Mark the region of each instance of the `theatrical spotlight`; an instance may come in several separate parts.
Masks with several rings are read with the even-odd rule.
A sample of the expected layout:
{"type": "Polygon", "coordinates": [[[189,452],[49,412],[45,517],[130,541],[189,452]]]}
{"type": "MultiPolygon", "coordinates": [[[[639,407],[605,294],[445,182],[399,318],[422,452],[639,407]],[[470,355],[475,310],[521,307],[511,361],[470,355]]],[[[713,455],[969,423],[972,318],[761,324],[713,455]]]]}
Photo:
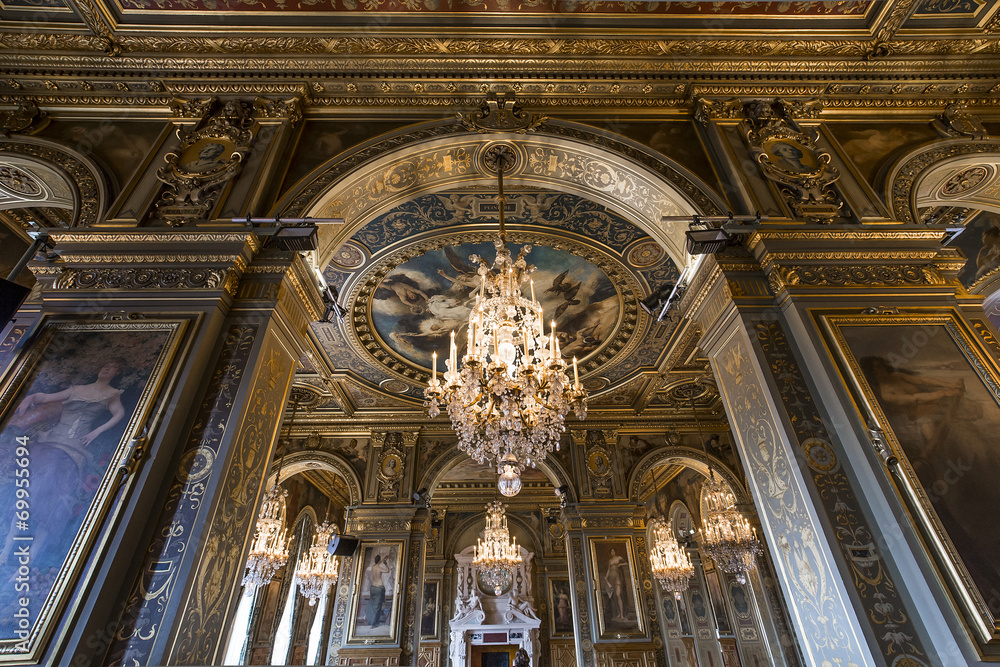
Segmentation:
{"type": "Polygon", "coordinates": [[[664,304],[670,297],[673,293],[676,285],[675,283],[665,283],[658,288],[639,302],[640,307],[646,312],[651,315],[658,316],[664,304]]]}
{"type": "Polygon", "coordinates": [[[339,322],[343,323],[348,313],[347,309],[338,303],[339,295],[337,288],[327,285],[322,294],[322,296],[325,307],[324,317],[318,322],[325,323],[333,323],[332,317],[335,316],[339,322]]]}
{"type": "Polygon", "coordinates": [[[722,251],[727,247],[738,244],[745,231],[743,223],[751,223],[747,226],[761,223],[762,217],[758,212],[755,216],[735,216],[731,214],[726,217],[708,217],[694,216],[686,234],[686,249],[689,254],[693,255],[714,254],[722,251]]]}

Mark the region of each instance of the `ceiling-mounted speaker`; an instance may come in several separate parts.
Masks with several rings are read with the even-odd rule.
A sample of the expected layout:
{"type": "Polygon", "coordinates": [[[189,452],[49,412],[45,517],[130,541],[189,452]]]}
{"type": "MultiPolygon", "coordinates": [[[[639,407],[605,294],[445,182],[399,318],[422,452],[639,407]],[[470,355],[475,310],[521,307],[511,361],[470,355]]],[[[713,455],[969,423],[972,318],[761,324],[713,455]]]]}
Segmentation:
{"type": "Polygon", "coordinates": [[[25,287],[9,280],[0,279],[0,330],[10,321],[30,292],[30,288],[25,287]]]}
{"type": "Polygon", "coordinates": [[[360,540],[356,538],[338,535],[331,538],[327,548],[328,552],[335,556],[350,556],[354,554],[359,544],[360,540]]]}

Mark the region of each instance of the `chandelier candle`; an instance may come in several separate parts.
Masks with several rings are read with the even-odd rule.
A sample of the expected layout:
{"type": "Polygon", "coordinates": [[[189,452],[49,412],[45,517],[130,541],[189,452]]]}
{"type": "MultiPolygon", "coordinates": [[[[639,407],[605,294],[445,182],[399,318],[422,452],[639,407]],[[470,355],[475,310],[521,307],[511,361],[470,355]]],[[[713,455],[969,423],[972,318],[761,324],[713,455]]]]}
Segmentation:
{"type": "Polygon", "coordinates": [[[424,393],[429,416],[437,417],[442,401],[446,406],[459,442],[459,447],[479,463],[490,463],[501,475],[500,488],[503,495],[515,495],[521,486],[518,476],[525,466],[533,466],[558,447],[566,415],[571,407],[580,420],[586,418],[586,394],[580,382],[577,364],[574,359],[574,381],[570,383],[560,352],[555,320],[547,337],[543,329],[541,305],[535,300],[533,283],[529,283],[531,298],[525,298],[520,287],[536,268],[525,261],[532,245],[523,245],[515,260],[507,246],[504,224],[503,170],[506,160],[513,161],[513,155],[506,156],[501,152],[496,157],[499,187],[500,231],[495,241],[496,255],[492,265],[474,254],[469,259],[479,266],[480,287],[469,318],[467,347],[459,367],[455,335],[452,331],[448,368],[441,382],[437,377],[435,360],[431,379],[424,393]]]}

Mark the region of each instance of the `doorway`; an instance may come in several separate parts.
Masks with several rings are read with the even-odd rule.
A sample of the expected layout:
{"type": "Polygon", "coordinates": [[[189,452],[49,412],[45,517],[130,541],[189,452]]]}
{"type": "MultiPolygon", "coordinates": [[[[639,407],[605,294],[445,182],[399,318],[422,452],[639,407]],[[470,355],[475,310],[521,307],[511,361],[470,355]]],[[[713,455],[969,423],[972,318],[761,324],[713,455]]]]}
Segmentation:
{"type": "Polygon", "coordinates": [[[518,646],[509,644],[507,645],[472,645],[470,667],[512,667],[518,646]]]}

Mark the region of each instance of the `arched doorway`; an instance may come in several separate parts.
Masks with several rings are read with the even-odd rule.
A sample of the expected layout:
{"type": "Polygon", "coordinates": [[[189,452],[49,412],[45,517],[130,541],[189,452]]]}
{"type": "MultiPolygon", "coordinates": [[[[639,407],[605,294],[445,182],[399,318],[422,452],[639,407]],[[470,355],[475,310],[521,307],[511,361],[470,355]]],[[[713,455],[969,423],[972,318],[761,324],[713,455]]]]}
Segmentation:
{"type": "Polygon", "coordinates": [[[694,667],[713,664],[728,667],[750,667],[785,664],[778,643],[779,632],[771,613],[764,581],[769,578],[766,556],[758,557],[756,569],[749,572],[744,583],[734,574],[723,571],[704,551],[701,531],[705,493],[709,476],[720,478],[731,488],[742,511],[749,512],[752,506],[740,473],[713,455],[689,447],[673,446],[651,451],[638,462],[630,478],[629,486],[632,499],[644,508],[647,525],[654,519],[669,521],[675,536],[691,558],[696,572],[688,588],[678,599],[654,585],[658,608],[662,613],[662,639],[670,667],[694,667]]]}

